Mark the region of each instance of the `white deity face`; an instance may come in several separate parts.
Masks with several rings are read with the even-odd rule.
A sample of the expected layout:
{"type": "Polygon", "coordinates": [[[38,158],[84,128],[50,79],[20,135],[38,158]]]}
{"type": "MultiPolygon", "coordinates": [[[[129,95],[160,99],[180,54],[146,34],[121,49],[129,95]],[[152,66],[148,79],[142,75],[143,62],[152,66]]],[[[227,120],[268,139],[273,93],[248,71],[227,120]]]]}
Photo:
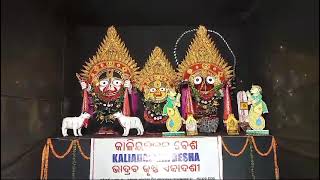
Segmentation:
{"type": "Polygon", "coordinates": [[[106,78],[99,81],[99,88],[101,92],[107,96],[112,96],[118,93],[121,88],[122,87],[124,83],[123,80],[115,77],[110,77],[112,78],[106,78]]]}

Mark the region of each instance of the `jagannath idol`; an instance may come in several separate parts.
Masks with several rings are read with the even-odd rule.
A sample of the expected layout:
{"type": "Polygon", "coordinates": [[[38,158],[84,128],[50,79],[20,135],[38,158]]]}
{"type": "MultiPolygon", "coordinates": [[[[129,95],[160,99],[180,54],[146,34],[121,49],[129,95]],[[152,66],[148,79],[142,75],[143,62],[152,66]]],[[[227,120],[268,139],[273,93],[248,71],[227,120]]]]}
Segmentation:
{"type": "Polygon", "coordinates": [[[175,88],[177,81],[177,75],[175,71],[166,57],[163,51],[159,47],[155,47],[144,67],[140,72],[135,81],[138,88],[145,95],[143,100],[144,104],[144,110],[145,128],[147,132],[152,133],[159,133],[166,130],[165,126],[168,116],[162,114],[163,108],[166,103],[167,96],[170,88],[175,88]]]}
{"type": "MultiPolygon", "coordinates": [[[[219,99],[224,98],[225,90],[229,88],[231,78],[233,77],[233,71],[221,55],[215,45],[207,33],[207,29],[203,26],[199,26],[196,32],[196,34],[190,46],[184,59],[178,67],[178,72],[179,80],[186,82],[182,89],[182,114],[184,118],[189,114],[188,109],[192,109],[193,116],[198,121],[199,131],[207,133],[216,132],[219,122],[219,118],[217,114],[219,105],[219,99]],[[191,94],[192,102],[183,100],[189,94],[191,94]]],[[[226,95],[229,99],[230,102],[230,97],[226,95]]],[[[231,107],[231,102],[228,103],[231,107]]]]}
{"type": "Polygon", "coordinates": [[[116,120],[111,115],[119,111],[128,116],[132,115],[136,112],[137,94],[132,85],[132,80],[138,73],[138,68],[136,63],[130,56],[124,44],[119,37],[114,27],[113,26],[107,29],[107,34],[104,39],[95,55],[86,62],[82,71],[81,75],[77,75],[83,90],[83,106],[82,111],[89,112],[92,116],[90,124],[94,124],[99,130],[98,134],[119,134],[122,128],[116,120]]]}

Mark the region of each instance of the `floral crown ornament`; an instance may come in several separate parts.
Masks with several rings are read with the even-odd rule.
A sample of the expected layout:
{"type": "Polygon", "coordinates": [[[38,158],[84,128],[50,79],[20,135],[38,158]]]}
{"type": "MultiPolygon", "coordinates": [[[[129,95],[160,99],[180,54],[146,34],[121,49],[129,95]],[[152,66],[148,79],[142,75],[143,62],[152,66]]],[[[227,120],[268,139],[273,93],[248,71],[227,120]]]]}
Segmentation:
{"type": "Polygon", "coordinates": [[[133,79],[138,73],[139,66],[137,68],[137,63],[131,58],[125,45],[121,40],[114,26],[112,26],[107,29],[107,33],[100,45],[95,55],[87,62],[83,65],[84,69],[80,70],[82,71],[81,75],[87,82],[92,84],[97,85],[100,76],[105,73],[107,76],[111,76],[115,73],[119,74],[123,80],[133,79]]]}
{"type": "Polygon", "coordinates": [[[149,88],[150,83],[160,81],[158,82],[162,82],[167,83],[168,87],[174,88],[176,85],[177,79],[177,75],[175,71],[167,58],[161,48],[157,47],[155,47],[148,59],[144,67],[140,72],[138,76],[136,76],[135,81],[137,88],[142,92],[149,88]]]}
{"type": "Polygon", "coordinates": [[[178,67],[178,73],[179,79],[185,80],[189,80],[189,79],[193,74],[198,73],[204,75],[211,74],[218,78],[224,84],[230,80],[233,76],[232,74],[233,72],[232,67],[228,65],[217,49],[215,44],[208,34],[207,30],[204,26],[200,26],[197,30],[194,38],[188,49],[187,53],[184,60],[182,62],[178,67]]]}

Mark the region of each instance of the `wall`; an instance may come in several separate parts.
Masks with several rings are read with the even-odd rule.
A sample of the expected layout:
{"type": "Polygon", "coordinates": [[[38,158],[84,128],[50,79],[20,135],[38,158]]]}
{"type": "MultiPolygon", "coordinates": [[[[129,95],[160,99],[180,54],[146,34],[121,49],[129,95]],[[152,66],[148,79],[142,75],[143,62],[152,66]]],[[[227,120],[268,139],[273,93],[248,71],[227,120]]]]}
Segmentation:
{"type": "Polygon", "coordinates": [[[1,91],[1,178],[38,178],[40,175],[41,149],[44,142],[44,138],[57,135],[60,124],[60,105],[63,84],[61,80],[62,63],[65,31],[65,25],[59,9],[61,4],[60,1],[51,2],[35,1],[1,1],[1,91]]]}
{"type": "Polygon", "coordinates": [[[282,178],[319,178],[319,68],[319,8],[318,1],[309,0],[311,1],[287,1],[276,3],[262,3],[261,7],[249,23],[252,29],[248,32],[253,36],[249,39],[252,49],[250,56],[250,69],[253,83],[260,84],[263,88],[263,96],[269,108],[269,114],[266,115],[267,126],[271,132],[277,139],[279,147],[279,158],[280,174],[282,178]]]}

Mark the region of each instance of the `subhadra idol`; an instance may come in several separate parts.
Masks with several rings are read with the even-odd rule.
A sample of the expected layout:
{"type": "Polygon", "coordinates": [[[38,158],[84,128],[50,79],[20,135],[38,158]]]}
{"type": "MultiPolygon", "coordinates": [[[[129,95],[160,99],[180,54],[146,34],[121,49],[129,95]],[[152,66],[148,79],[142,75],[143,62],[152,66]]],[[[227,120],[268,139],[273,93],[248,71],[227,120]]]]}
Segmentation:
{"type": "Polygon", "coordinates": [[[104,39],[95,55],[86,62],[82,71],[81,75],[77,75],[83,90],[83,105],[82,112],[89,112],[92,116],[91,121],[94,125],[94,129],[100,134],[120,134],[122,129],[119,123],[112,115],[117,112],[121,111],[126,116],[130,116],[135,114],[137,106],[137,92],[132,87],[132,80],[137,74],[138,67],[135,61],[130,56],[124,44],[119,37],[114,27],[113,26],[107,29],[107,34],[104,39]]]}
{"type": "Polygon", "coordinates": [[[167,100],[168,94],[169,89],[174,87],[177,82],[177,75],[163,51],[159,47],[155,47],[146,63],[144,67],[140,72],[138,76],[136,76],[135,81],[138,88],[144,95],[143,104],[144,102],[144,116],[146,133],[152,134],[154,133],[159,134],[166,130],[166,121],[168,120],[168,116],[163,114],[162,112],[167,100]]]}
{"type": "MultiPolygon", "coordinates": [[[[185,99],[186,94],[191,94],[192,99],[191,103],[182,101],[182,107],[192,106],[194,114],[192,115],[198,122],[200,132],[209,133],[216,132],[219,123],[219,119],[217,113],[219,105],[219,99],[226,97],[230,99],[229,94],[225,95],[223,94],[228,91],[223,90],[230,87],[229,84],[231,80],[233,71],[227,63],[222,57],[215,45],[207,33],[207,29],[203,26],[198,27],[195,37],[190,45],[188,50],[184,59],[178,67],[178,72],[179,80],[186,82],[187,87],[182,87],[182,99],[185,99]]],[[[182,111],[183,117],[189,113],[182,111]]],[[[230,110],[230,108],[226,109],[223,111],[230,110]]],[[[228,103],[231,107],[231,102],[228,103]]],[[[227,115],[225,119],[227,119],[227,115]]]]}

